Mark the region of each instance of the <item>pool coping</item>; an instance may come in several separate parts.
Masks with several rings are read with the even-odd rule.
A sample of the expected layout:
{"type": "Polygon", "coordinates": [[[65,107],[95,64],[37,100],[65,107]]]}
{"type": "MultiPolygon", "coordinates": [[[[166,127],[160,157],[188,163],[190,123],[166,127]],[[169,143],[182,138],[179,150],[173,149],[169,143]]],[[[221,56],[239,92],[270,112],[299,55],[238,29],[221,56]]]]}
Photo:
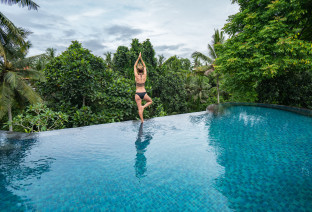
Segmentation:
{"type": "Polygon", "coordinates": [[[294,107],[282,105],[273,104],[257,103],[239,102],[225,102],[227,103],[213,104],[209,105],[206,109],[208,111],[215,111],[218,107],[223,106],[223,107],[240,106],[256,106],[260,107],[271,108],[288,111],[307,116],[312,117],[312,110],[304,108],[294,107]]]}
{"type": "Polygon", "coordinates": [[[24,140],[33,139],[37,137],[37,134],[35,133],[29,133],[17,132],[13,132],[0,130],[0,140],[1,142],[1,138],[6,137],[4,138],[11,139],[15,139],[24,140]]]}
{"type": "MultiPolygon", "coordinates": [[[[128,121],[117,122],[98,124],[91,125],[72,128],[57,129],[48,131],[37,132],[31,133],[17,132],[13,132],[0,130],[0,140],[1,142],[1,138],[14,139],[24,140],[37,138],[38,136],[42,137],[58,135],[71,134],[91,127],[95,129],[101,129],[104,127],[111,127],[115,125],[120,126],[126,124],[132,123],[133,124],[141,124],[140,120],[126,120],[128,121]]],[[[206,111],[199,111],[197,112],[185,113],[169,115],[167,116],[156,117],[148,119],[145,119],[144,123],[152,121],[156,119],[165,119],[169,117],[183,115],[198,115],[203,114],[208,112],[206,111]]]]}

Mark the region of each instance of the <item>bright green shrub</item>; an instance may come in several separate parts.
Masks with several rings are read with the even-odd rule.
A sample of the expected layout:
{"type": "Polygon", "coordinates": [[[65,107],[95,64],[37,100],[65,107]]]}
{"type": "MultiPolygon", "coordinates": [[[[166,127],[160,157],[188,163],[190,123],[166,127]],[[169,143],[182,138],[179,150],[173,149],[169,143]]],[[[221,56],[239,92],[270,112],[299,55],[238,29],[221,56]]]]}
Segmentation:
{"type": "Polygon", "coordinates": [[[35,132],[45,131],[65,128],[65,125],[68,120],[68,115],[65,114],[61,112],[55,112],[48,108],[46,105],[39,103],[40,104],[32,105],[28,106],[26,110],[22,114],[15,116],[12,122],[13,125],[18,127],[20,131],[21,130],[28,133],[35,132]]]}

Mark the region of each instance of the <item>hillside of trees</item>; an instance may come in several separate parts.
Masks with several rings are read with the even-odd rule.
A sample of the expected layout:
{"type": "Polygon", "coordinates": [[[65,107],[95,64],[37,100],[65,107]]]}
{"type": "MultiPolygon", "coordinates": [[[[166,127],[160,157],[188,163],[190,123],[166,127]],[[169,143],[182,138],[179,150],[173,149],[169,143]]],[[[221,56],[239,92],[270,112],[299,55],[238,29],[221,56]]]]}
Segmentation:
{"type": "MultiPolygon", "coordinates": [[[[312,109],[312,2],[307,0],[279,0],[275,1],[265,0],[260,1],[232,0],[241,7],[238,13],[229,17],[222,30],[216,29],[211,41],[207,41],[208,47],[207,52],[190,52],[191,60],[174,55],[168,58],[156,53],[150,40],[140,41],[134,37],[128,46],[119,46],[114,53],[107,52],[101,57],[94,55],[78,41],[73,41],[67,49],[59,55],[55,55],[56,50],[52,48],[47,49],[46,53],[27,58],[27,53],[31,45],[27,37],[30,31],[17,27],[0,12],[0,130],[33,132],[139,119],[134,99],[135,89],[133,66],[140,52],[147,66],[147,75],[146,90],[153,100],[153,104],[144,111],[144,117],[149,118],[175,114],[203,111],[210,104],[229,102],[254,102],[287,105],[312,109]]],[[[27,1],[22,5],[31,9],[38,9],[38,5],[31,1],[27,1]]]]}

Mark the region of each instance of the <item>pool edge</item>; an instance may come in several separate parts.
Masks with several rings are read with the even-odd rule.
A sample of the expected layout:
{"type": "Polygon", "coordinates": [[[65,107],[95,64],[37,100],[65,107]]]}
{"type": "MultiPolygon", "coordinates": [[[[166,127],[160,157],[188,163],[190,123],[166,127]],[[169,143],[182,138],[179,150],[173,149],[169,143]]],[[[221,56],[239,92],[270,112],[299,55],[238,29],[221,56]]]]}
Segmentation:
{"type": "Polygon", "coordinates": [[[311,110],[304,108],[293,107],[289,106],[273,104],[257,103],[238,102],[225,102],[227,103],[213,104],[207,106],[206,111],[215,112],[217,111],[220,106],[222,107],[241,106],[255,106],[269,108],[277,109],[286,111],[293,112],[298,114],[307,116],[312,117],[312,110],[311,110]]]}

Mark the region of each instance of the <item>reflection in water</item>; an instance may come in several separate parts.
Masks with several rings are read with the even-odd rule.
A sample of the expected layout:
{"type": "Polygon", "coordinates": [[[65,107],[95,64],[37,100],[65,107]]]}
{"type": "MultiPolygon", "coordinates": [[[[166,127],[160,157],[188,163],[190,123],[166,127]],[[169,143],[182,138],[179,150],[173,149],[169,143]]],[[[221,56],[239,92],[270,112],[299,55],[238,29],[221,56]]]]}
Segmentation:
{"type": "Polygon", "coordinates": [[[49,171],[51,164],[53,159],[49,158],[45,158],[38,161],[30,161],[30,163],[25,162],[25,158],[29,155],[29,151],[33,148],[37,141],[36,139],[19,140],[15,139],[5,139],[2,133],[0,145],[0,204],[0,211],[24,211],[31,208],[30,204],[26,206],[23,199],[14,193],[14,190],[20,190],[27,189],[23,183],[27,180],[39,178],[42,173],[49,171]]]}
{"type": "Polygon", "coordinates": [[[145,173],[147,171],[146,164],[147,160],[144,154],[146,151],[147,146],[149,145],[152,138],[152,136],[150,132],[143,133],[143,124],[141,123],[138,134],[137,139],[135,142],[136,150],[137,152],[135,160],[135,171],[136,177],[140,179],[146,176],[145,173]]]}
{"type": "Polygon", "coordinates": [[[304,121],[298,116],[286,112],[269,109],[250,107],[234,107],[229,109],[231,116],[216,117],[211,120],[209,130],[209,145],[213,146],[217,156],[217,162],[225,168],[225,173],[216,180],[216,187],[222,194],[228,198],[230,208],[238,211],[296,211],[296,208],[308,208],[312,206],[311,202],[306,197],[311,197],[311,190],[307,189],[312,184],[306,170],[302,170],[311,160],[311,151],[306,147],[310,145],[309,141],[302,132],[304,132],[305,124],[298,125],[304,121]],[[298,121],[294,120],[298,117],[298,121]],[[297,128],[301,130],[293,130],[297,128]]]}
{"type": "Polygon", "coordinates": [[[211,104],[213,105],[209,105],[206,109],[207,112],[211,113],[214,117],[223,116],[223,115],[228,114],[228,108],[231,106],[227,105],[217,104],[211,104]]]}
{"type": "Polygon", "coordinates": [[[244,111],[239,114],[239,118],[240,122],[242,120],[246,126],[251,125],[252,128],[255,124],[256,124],[260,122],[263,122],[263,117],[259,116],[251,115],[248,114],[244,111]]]}
{"type": "Polygon", "coordinates": [[[205,124],[209,126],[210,120],[211,122],[212,116],[209,114],[211,113],[204,113],[200,115],[191,115],[189,116],[189,120],[192,124],[197,125],[201,124],[205,124]]]}

